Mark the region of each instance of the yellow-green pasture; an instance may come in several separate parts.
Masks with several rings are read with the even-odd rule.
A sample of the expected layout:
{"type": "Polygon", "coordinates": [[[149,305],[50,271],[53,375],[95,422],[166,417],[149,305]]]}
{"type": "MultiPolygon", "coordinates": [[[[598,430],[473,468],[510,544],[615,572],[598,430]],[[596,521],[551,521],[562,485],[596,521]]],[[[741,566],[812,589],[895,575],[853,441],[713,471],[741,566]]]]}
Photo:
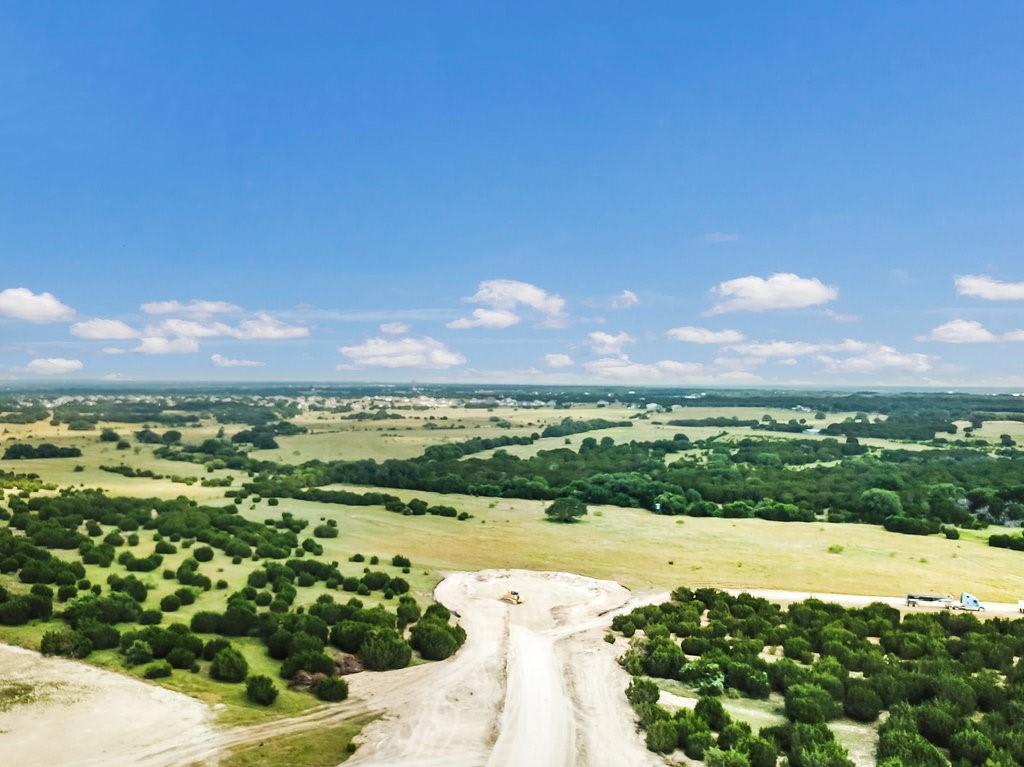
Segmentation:
{"type": "MultiPolygon", "coordinates": [[[[659,516],[645,510],[595,506],[585,520],[568,526],[546,521],[543,514],[544,502],[395,490],[383,490],[406,499],[418,497],[432,504],[447,504],[475,515],[466,521],[430,516],[404,516],[376,507],[351,507],[283,499],[277,508],[311,520],[336,518],[341,535],[324,543],[328,560],[334,552],[388,553],[393,550],[411,557],[418,571],[440,572],[508,567],[568,571],[618,581],[633,590],[666,590],[680,584],[893,596],[917,590],[955,593],[965,589],[988,601],[1016,601],[1024,596],[1024,554],[987,546],[982,536],[967,536],[957,542],[938,536],[910,536],[890,533],[875,525],[802,523],[659,516]]],[[[260,505],[255,512],[261,516],[273,510],[260,505]]]]}

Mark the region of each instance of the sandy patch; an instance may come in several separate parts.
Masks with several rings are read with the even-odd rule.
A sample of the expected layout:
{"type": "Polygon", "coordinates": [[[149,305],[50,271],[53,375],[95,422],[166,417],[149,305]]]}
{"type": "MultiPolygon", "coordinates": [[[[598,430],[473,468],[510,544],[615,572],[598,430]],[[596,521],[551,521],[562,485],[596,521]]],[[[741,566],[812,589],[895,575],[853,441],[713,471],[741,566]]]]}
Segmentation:
{"type": "Polygon", "coordinates": [[[436,589],[435,598],[459,614],[468,634],[467,644],[449,661],[382,674],[364,673],[351,678],[352,693],[383,707],[389,715],[364,730],[361,747],[349,765],[479,767],[656,765],[662,762],[645,749],[622,691],[629,678],[614,660],[621,650],[601,640],[614,612],[634,608],[629,592],[617,584],[569,574],[510,570],[450,574],[436,589]],[[519,590],[525,603],[514,607],[497,599],[505,590],[519,590]]]}
{"type": "Polygon", "coordinates": [[[176,749],[196,740],[215,740],[211,714],[207,705],[184,695],[126,676],[69,660],[44,657],[28,650],[0,645],[0,679],[3,683],[32,685],[33,693],[26,701],[0,712],[0,761],[20,767],[119,767],[160,767],[176,763],[176,749]]]}

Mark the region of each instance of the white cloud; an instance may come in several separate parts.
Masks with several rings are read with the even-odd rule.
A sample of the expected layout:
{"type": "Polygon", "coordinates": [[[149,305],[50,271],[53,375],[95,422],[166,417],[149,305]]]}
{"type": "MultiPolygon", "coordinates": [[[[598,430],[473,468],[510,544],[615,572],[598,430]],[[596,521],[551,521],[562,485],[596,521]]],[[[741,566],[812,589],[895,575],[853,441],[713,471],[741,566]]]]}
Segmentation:
{"type": "Polygon", "coordinates": [[[379,328],[381,332],[387,335],[401,335],[407,333],[411,327],[407,323],[399,322],[387,322],[381,324],[379,328]]]}
{"type": "Polygon", "coordinates": [[[996,280],[986,275],[965,275],[956,277],[955,281],[957,292],[961,295],[971,296],[993,301],[1012,300],[1024,300],[1024,282],[1004,282],[996,280]]]}
{"type": "MultiPolygon", "coordinates": [[[[813,354],[825,349],[824,345],[797,341],[769,341],[767,342],[756,342],[733,344],[726,347],[730,351],[741,355],[758,358],[787,357],[803,356],[813,354]]],[[[842,348],[834,350],[841,352],[842,348]]]]}
{"type": "Polygon", "coordinates": [[[931,357],[925,354],[900,352],[893,348],[882,344],[871,344],[861,352],[845,358],[837,359],[827,355],[821,355],[817,358],[833,370],[837,371],[859,373],[870,373],[885,369],[896,369],[920,373],[928,371],[931,367],[931,357]]]}
{"type": "Polygon", "coordinates": [[[236,338],[244,340],[275,340],[307,337],[310,331],[307,327],[295,325],[289,325],[265,313],[258,313],[254,319],[243,320],[231,334],[236,338]]]}
{"type": "Polygon", "coordinates": [[[6,289],[0,292],[0,317],[4,317],[41,324],[69,320],[74,316],[74,310],[62,303],[49,292],[45,292],[37,294],[26,288],[20,287],[6,289]]]}
{"type": "Polygon", "coordinates": [[[339,352],[350,359],[352,367],[417,368],[443,369],[464,364],[466,360],[464,356],[447,348],[443,343],[429,337],[413,338],[408,337],[399,339],[385,338],[371,338],[360,344],[340,347],[339,352]]]}
{"type": "Polygon", "coordinates": [[[49,376],[58,375],[63,375],[75,372],[81,370],[84,366],[82,362],[74,359],[56,358],[38,358],[32,360],[26,365],[25,370],[32,374],[49,376]]]}
{"type": "Polygon", "coordinates": [[[626,344],[634,342],[635,338],[624,332],[620,332],[614,335],[601,331],[595,331],[588,334],[589,343],[593,351],[597,354],[609,355],[618,354],[622,354],[622,349],[626,344]]]}
{"type": "Polygon", "coordinates": [[[653,380],[661,380],[671,376],[677,377],[704,373],[704,366],[699,363],[683,363],[670,360],[664,360],[652,363],[635,363],[625,356],[603,358],[585,363],[584,368],[591,374],[601,378],[633,382],[641,382],[653,380]]]}
{"type": "Polygon", "coordinates": [[[799,341],[778,341],[756,342],[729,345],[723,348],[740,356],[733,358],[716,358],[716,364],[737,369],[757,366],[770,360],[778,364],[790,366],[797,364],[798,358],[812,356],[832,370],[848,372],[871,372],[883,369],[900,369],[912,372],[924,372],[930,369],[932,357],[925,354],[901,352],[887,345],[848,338],[836,343],[814,343],[799,341]]]}
{"type": "Polygon", "coordinates": [[[743,370],[749,370],[766,364],[766,359],[762,357],[744,356],[719,356],[713,359],[715,366],[723,369],[736,371],[743,370]]]}
{"type": "Polygon", "coordinates": [[[705,234],[703,239],[706,243],[713,244],[720,244],[738,241],[740,238],[738,234],[734,233],[719,232],[710,232],[705,234]]]}
{"type": "Polygon", "coordinates": [[[824,315],[837,322],[858,322],[861,318],[857,315],[837,312],[829,308],[823,310],[824,315]]]}
{"type": "Polygon", "coordinates": [[[108,347],[104,347],[102,350],[103,354],[116,355],[128,353],[129,350],[121,347],[115,347],[112,346],[108,347]]]}
{"type": "Polygon", "coordinates": [[[639,298],[632,290],[624,289],[621,293],[612,299],[611,304],[612,308],[617,309],[621,309],[630,308],[639,304],[639,298]]]}
{"type": "Polygon", "coordinates": [[[826,285],[816,278],[803,278],[791,273],[776,273],[767,278],[748,276],[722,282],[710,291],[722,299],[706,314],[715,315],[733,311],[748,311],[759,312],[772,310],[804,308],[830,302],[838,297],[838,291],[835,287],[826,285]]]}
{"type": "Polygon", "coordinates": [[[957,320],[950,321],[934,328],[926,336],[921,336],[916,340],[925,341],[930,340],[948,343],[978,343],[993,342],[997,337],[980,323],[972,320],[957,320]]]}
{"type": "Polygon", "coordinates": [[[140,344],[131,351],[149,355],[177,354],[192,353],[198,351],[199,347],[198,342],[193,338],[183,337],[173,338],[167,338],[159,336],[145,336],[140,339],[140,344]]]}
{"type": "Polygon", "coordinates": [[[700,344],[725,344],[738,343],[745,340],[745,335],[738,330],[724,330],[716,331],[700,327],[688,326],[669,329],[666,335],[677,341],[700,344]]]}
{"type": "Polygon", "coordinates": [[[90,340],[123,340],[137,337],[139,333],[134,328],[119,320],[97,318],[76,323],[71,326],[70,332],[77,337],[90,340]]]}
{"type": "Polygon", "coordinates": [[[210,358],[213,365],[226,368],[245,367],[262,367],[265,363],[258,361],[243,359],[234,359],[226,357],[218,353],[213,353],[210,358]]]}
{"type": "MultiPolygon", "coordinates": [[[[463,328],[476,327],[507,327],[512,324],[511,317],[518,317],[515,312],[519,307],[526,307],[543,315],[542,325],[550,327],[561,327],[566,323],[565,300],[561,297],[532,284],[515,280],[499,279],[479,282],[477,293],[465,300],[471,303],[481,304],[492,310],[500,310],[505,313],[501,316],[505,324],[484,325],[480,321],[479,315],[474,311],[474,319],[466,318],[449,323],[449,327],[463,328]]],[[[500,321],[496,316],[493,321],[500,321]]]]}
{"type": "Polygon", "coordinates": [[[192,338],[205,338],[230,335],[234,334],[234,329],[224,323],[176,318],[169,318],[158,323],[147,327],[145,334],[149,336],[174,336],[192,338]]]}
{"type": "Polygon", "coordinates": [[[309,328],[298,325],[289,325],[266,313],[257,313],[254,318],[243,320],[235,327],[222,322],[205,319],[191,319],[169,318],[147,327],[143,335],[153,337],[207,338],[220,337],[231,337],[243,340],[274,340],[300,338],[309,336],[309,328]]]}
{"type": "Polygon", "coordinates": [[[140,308],[144,313],[156,315],[165,314],[182,314],[205,315],[224,313],[232,313],[240,311],[240,307],[224,301],[214,301],[193,299],[187,303],[183,303],[176,300],[159,301],[142,304],[140,308]]]}
{"type": "Polygon", "coordinates": [[[467,329],[480,327],[495,328],[505,328],[517,324],[520,320],[519,316],[511,311],[503,309],[493,309],[477,308],[472,313],[472,317],[463,317],[447,323],[447,327],[451,329],[467,329]]]}
{"type": "Polygon", "coordinates": [[[988,343],[1000,341],[1024,341],[1024,330],[1013,330],[1000,335],[994,334],[979,322],[971,320],[953,320],[934,328],[926,335],[916,337],[917,341],[936,341],[948,343],[988,343]]]}
{"type": "Polygon", "coordinates": [[[128,381],[133,380],[128,376],[122,373],[116,372],[113,372],[102,375],[102,380],[109,381],[128,381]]]}
{"type": "Polygon", "coordinates": [[[561,368],[568,367],[574,364],[573,360],[569,355],[562,353],[553,353],[545,355],[544,360],[548,367],[555,368],[561,368]]]}

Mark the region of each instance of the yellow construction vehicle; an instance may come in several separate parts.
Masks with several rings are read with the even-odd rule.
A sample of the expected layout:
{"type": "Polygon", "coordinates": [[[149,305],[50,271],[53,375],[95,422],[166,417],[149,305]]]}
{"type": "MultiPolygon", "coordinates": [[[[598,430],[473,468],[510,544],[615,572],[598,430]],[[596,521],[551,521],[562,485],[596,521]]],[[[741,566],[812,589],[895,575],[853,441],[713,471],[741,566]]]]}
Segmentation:
{"type": "Polygon", "coordinates": [[[522,599],[517,591],[510,591],[503,594],[499,597],[500,600],[515,605],[522,604],[522,599]]]}

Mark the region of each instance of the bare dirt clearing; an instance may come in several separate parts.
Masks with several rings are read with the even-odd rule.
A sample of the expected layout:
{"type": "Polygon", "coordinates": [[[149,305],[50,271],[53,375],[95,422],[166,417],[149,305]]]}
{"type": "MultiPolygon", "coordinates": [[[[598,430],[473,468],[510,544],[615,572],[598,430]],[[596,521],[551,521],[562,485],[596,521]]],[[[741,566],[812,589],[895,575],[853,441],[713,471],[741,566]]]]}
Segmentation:
{"type": "Polygon", "coordinates": [[[381,675],[363,674],[351,678],[353,693],[386,708],[389,716],[369,726],[362,736],[363,745],[350,763],[372,765],[520,766],[547,765],[656,765],[662,762],[645,749],[633,723],[633,715],[622,693],[629,679],[614,661],[619,650],[600,640],[613,612],[635,606],[628,591],[617,584],[569,574],[508,570],[450,574],[437,588],[436,598],[458,614],[469,635],[465,646],[452,660],[381,675]],[[509,589],[521,592],[525,603],[514,607],[497,598],[509,589]]]}
{"type": "Polygon", "coordinates": [[[20,767],[82,767],[151,766],[173,764],[178,749],[196,740],[216,741],[211,712],[206,705],[189,697],[122,675],[70,660],[44,657],[28,650],[0,645],[0,677],[5,683],[30,685],[35,692],[22,703],[0,712],[0,753],[20,767]]]}

